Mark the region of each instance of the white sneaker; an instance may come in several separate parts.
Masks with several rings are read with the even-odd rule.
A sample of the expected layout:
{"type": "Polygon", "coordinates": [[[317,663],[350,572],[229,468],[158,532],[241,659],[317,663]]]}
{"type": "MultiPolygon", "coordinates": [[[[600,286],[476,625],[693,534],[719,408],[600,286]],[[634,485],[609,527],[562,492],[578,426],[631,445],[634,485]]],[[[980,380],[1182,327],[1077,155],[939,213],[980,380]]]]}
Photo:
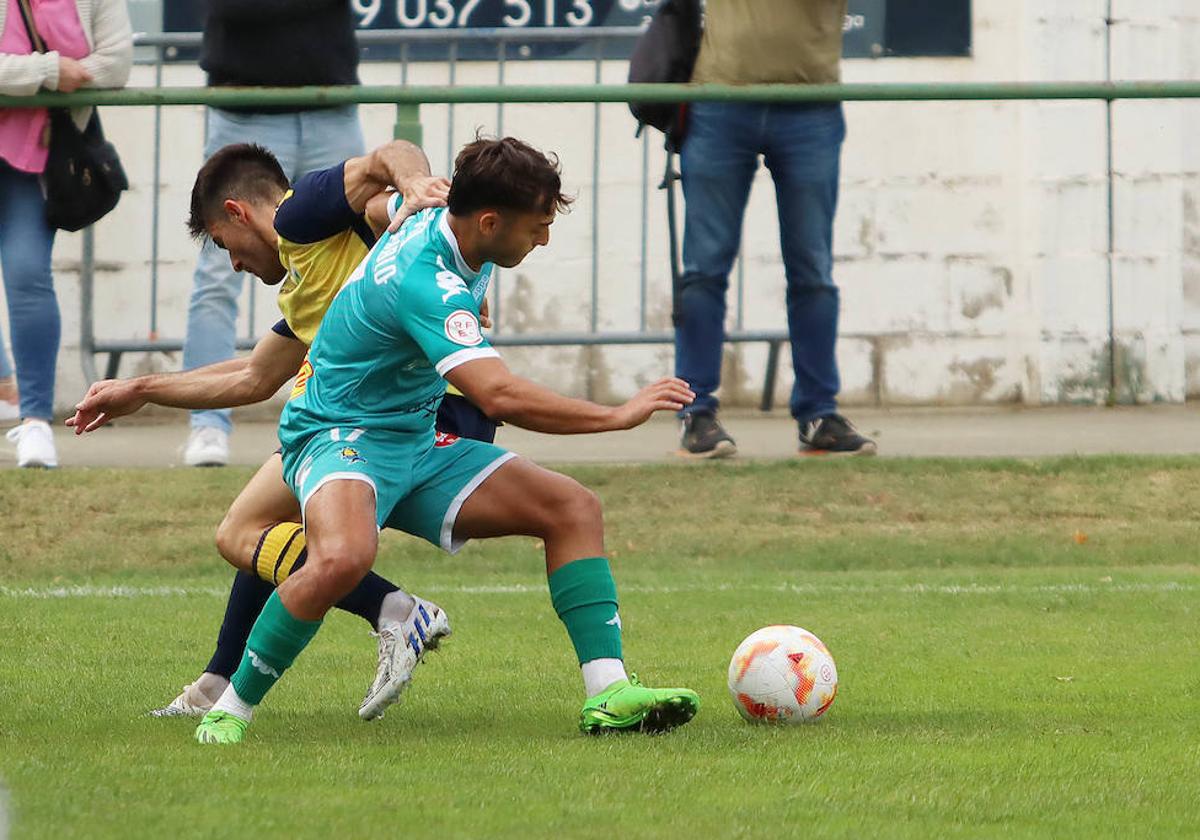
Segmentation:
{"type": "Polygon", "coordinates": [[[228,433],[221,429],[209,426],[200,426],[192,429],[184,453],[184,461],[186,465],[202,467],[207,466],[224,466],[228,463],[229,457],[228,433]]]}
{"type": "Polygon", "coordinates": [[[53,435],[49,423],[43,420],[31,419],[11,429],[6,434],[7,440],[16,446],[17,467],[55,468],[58,464],[53,435]]]}
{"type": "Polygon", "coordinates": [[[379,656],[376,678],[359,708],[360,719],[371,720],[382,717],[387,707],[397,702],[411,681],[413,669],[422,661],[427,650],[436,649],[444,639],[452,633],[446,612],[433,603],[414,596],[416,604],[404,623],[392,622],[381,624],[377,637],[379,641],[379,656]]]}
{"type": "Polygon", "coordinates": [[[205,672],[194,683],[184,686],[180,694],[167,706],[149,711],[151,716],[160,717],[174,717],[178,716],[199,717],[209,712],[228,684],[228,680],[215,674],[205,672]],[[205,692],[205,685],[209,686],[209,692],[205,692]]]}

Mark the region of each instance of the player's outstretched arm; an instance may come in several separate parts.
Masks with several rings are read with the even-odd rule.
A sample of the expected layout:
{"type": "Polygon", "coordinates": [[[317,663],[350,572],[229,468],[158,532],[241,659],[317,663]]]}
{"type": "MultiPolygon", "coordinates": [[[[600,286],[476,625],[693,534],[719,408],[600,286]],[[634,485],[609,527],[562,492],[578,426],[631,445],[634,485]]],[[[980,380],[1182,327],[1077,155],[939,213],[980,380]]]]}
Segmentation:
{"type": "Polygon", "coordinates": [[[555,434],[577,434],[629,429],[642,424],[656,411],[678,411],[693,401],[694,395],[685,382],[677,378],[665,378],[644,387],[629,401],[619,406],[605,406],[588,401],[566,397],[511,372],[500,358],[482,358],[461,364],[446,373],[446,379],[493,420],[502,421],[533,431],[555,434]]]}
{"type": "Polygon", "coordinates": [[[270,332],[257,343],[251,355],[179,373],[155,374],[123,380],[106,380],[94,383],[77,406],[75,415],[65,422],[78,434],[93,431],[115,418],[135,413],[147,404],[190,409],[230,408],[262,401],[270,397],[295,374],[304,358],[306,346],[298,340],[270,332]]]}

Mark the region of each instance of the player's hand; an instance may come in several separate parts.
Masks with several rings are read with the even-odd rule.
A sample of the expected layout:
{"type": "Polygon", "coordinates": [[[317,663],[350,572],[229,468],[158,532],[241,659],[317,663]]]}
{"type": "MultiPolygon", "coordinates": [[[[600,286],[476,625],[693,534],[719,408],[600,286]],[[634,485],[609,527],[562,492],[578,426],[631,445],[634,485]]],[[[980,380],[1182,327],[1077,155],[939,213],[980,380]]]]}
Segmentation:
{"type": "Polygon", "coordinates": [[[395,232],[407,218],[425,208],[445,206],[449,193],[450,181],[443,177],[425,176],[412,179],[406,179],[407,183],[397,186],[402,195],[403,203],[400,210],[389,224],[388,231],[395,232]]]}
{"type": "Polygon", "coordinates": [[[75,91],[88,82],[92,81],[93,77],[79,62],[71,58],[60,56],[59,61],[58,92],[70,93],[75,91]]]}
{"type": "Polygon", "coordinates": [[[488,300],[485,296],[481,303],[479,320],[482,328],[487,329],[492,327],[492,322],[489,309],[488,300]]]}
{"type": "Polygon", "coordinates": [[[139,394],[135,385],[130,380],[104,380],[93,384],[81,402],[76,405],[76,411],[74,416],[66,420],[66,425],[74,428],[76,435],[94,431],[117,417],[134,413],[146,404],[146,400],[139,394]]]}
{"type": "Polygon", "coordinates": [[[618,429],[631,429],[647,421],[651,415],[658,411],[677,411],[692,403],[695,396],[686,382],[678,378],[672,377],[659,380],[643,388],[631,399],[617,409],[616,421],[618,429]]]}

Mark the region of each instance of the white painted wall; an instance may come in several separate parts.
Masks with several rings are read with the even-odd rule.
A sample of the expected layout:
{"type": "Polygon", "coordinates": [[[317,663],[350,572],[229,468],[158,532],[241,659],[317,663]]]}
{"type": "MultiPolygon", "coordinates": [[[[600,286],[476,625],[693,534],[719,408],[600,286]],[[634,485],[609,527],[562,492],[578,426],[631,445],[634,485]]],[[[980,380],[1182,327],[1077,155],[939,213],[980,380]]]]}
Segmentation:
{"type": "MultiPolygon", "coordinates": [[[[1098,402],[1108,395],[1105,106],[1095,102],[1019,103],[853,103],[846,106],[849,127],[835,245],[843,311],[840,353],[845,403],[919,404],[1098,402]]],[[[1144,100],[1114,107],[1116,184],[1114,293],[1121,400],[1179,401],[1200,391],[1200,143],[1200,103],[1144,100]]],[[[973,58],[856,60],[845,63],[846,81],[1102,80],[1105,66],[1105,0],[976,0],[973,58]]],[[[559,154],[577,207],[555,225],[553,243],[499,280],[499,314],[507,331],[586,330],[589,324],[593,187],[593,105],[506,106],[503,129],[559,154]]],[[[658,149],[649,150],[650,204],[646,261],[641,260],[642,146],[623,105],[604,105],[600,110],[598,248],[600,330],[638,329],[639,280],[644,269],[648,284],[645,324],[653,330],[669,329],[670,299],[663,196],[654,190],[663,162],[658,149]]],[[[96,334],[107,339],[149,336],[153,110],[109,107],[103,114],[109,135],[120,146],[134,188],[97,230],[96,334]]],[[[182,337],[195,248],[183,229],[190,183],[202,156],[203,110],[186,107],[164,109],[157,335],[182,337]]],[[[1191,0],[1114,0],[1113,75],[1117,80],[1200,77],[1200,7],[1191,0]]],[[[616,400],[672,368],[669,345],[603,348],[509,349],[505,354],[516,368],[566,392],[616,400]]],[[[746,228],[742,324],[747,328],[782,328],[783,277],[772,187],[764,170],[751,196],[746,228]]],[[[80,236],[59,235],[53,264],[65,323],[57,403],[65,410],[85,388],[78,352],[80,236]]],[[[478,128],[496,130],[496,106],[424,107],[425,143],[436,170],[448,170],[448,155],[478,128]]],[[[761,387],[766,347],[748,344],[728,351],[725,402],[754,403],[761,387]]],[[[505,73],[510,83],[592,82],[593,64],[509,62],[505,73]]],[[[363,106],[368,143],[390,137],[392,108],[363,106]]],[[[124,360],[122,374],[178,367],[178,356],[135,354],[124,360]]],[[[254,322],[242,314],[243,332],[259,335],[277,317],[269,294],[258,294],[254,322]]],[[[494,64],[460,64],[458,84],[494,83],[494,64]]],[[[446,65],[413,65],[410,83],[445,83],[446,65]]],[[[396,83],[397,65],[367,65],[362,74],[365,83],[396,83]]],[[[203,84],[196,68],[168,67],[165,85],[203,84]]],[[[791,376],[785,357],[775,391],[785,403],[791,376]]],[[[602,81],[623,82],[624,65],[606,65],[602,81]]],[[[132,85],[153,84],[151,68],[135,68],[132,85]]],[[[731,327],[739,313],[731,291],[731,327]]]]}

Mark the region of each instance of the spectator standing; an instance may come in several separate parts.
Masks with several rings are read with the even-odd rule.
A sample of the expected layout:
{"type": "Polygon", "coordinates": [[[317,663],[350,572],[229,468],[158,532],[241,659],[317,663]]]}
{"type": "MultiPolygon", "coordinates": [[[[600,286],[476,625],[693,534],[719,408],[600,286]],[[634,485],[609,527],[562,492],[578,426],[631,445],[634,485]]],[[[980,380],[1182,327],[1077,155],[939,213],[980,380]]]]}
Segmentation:
{"type": "MultiPolygon", "coordinates": [[[[0,269],[3,273],[22,423],[7,433],[21,467],[56,467],[57,455],[51,430],[56,367],[62,323],[51,271],[51,254],[56,231],[46,221],[44,196],[38,179],[46,165],[48,112],[41,109],[0,109],[0,269]]],[[[31,95],[42,89],[69,93],[79,89],[124,87],[133,61],[131,29],[125,0],[1,0],[0,5],[0,94],[31,95]],[[37,33],[46,44],[47,52],[36,52],[22,16],[21,2],[28,2],[37,33]]],[[[72,109],[72,117],[81,129],[87,124],[92,108],[72,109]]],[[[13,396],[10,385],[0,397],[7,403],[13,396]]]]}
{"type": "MultiPolygon", "coordinates": [[[[845,130],[841,103],[788,104],[696,102],[691,107],[681,155],[682,184],[686,203],[683,251],[684,270],[676,331],[676,375],[689,383],[697,398],[682,414],[681,453],[693,457],[722,457],[736,454],[736,444],[717,419],[719,386],[729,273],[739,248],[744,211],[759,158],[763,157],[775,184],[782,253],[787,283],[786,308],[795,380],[789,407],[798,424],[801,452],[875,454],[875,443],[861,436],[836,409],[840,382],[835,354],[840,296],[832,278],[832,229],[837,200],[840,156],[845,130]]],[[[739,84],[770,83],[819,84],[839,82],[845,0],[809,0],[781,3],[776,0],[708,0],[703,38],[692,81],[698,83],[739,84]]]]}
{"type": "MultiPolygon", "coordinates": [[[[207,0],[201,63],[211,86],[265,86],[358,85],[358,51],[350,0],[272,0],[266,3],[243,0],[207,0]]],[[[236,143],[256,143],[269,149],[278,159],[291,183],[309,171],[330,167],[364,152],[364,142],[356,106],[303,109],[262,107],[207,110],[206,159],[222,147],[236,143]]],[[[194,274],[183,357],[185,370],[226,360],[234,356],[238,301],[245,279],[240,267],[209,240],[202,248],[194,274]]],[[[183,455],[186,465],[217,466],[228,462],[228,439],[232,426],[229,410],[192,412],[191,432],[183,455]]]]}

